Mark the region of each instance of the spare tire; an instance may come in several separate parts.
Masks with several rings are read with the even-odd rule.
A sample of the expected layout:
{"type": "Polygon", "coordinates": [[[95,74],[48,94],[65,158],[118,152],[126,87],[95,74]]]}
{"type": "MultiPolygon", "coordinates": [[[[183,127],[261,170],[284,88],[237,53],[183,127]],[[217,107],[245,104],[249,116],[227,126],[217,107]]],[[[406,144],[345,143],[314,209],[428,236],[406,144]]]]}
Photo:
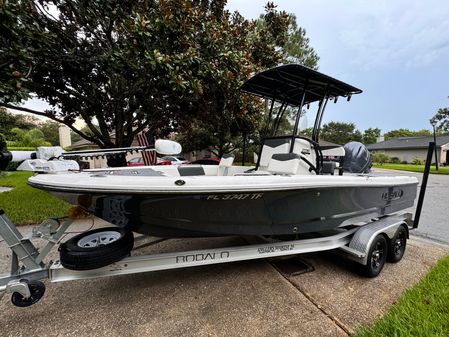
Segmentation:
{"type": "Polygon", "coordinates": [[[118,261],[129,255],[134,245],[134,238],[132,232],[119,227],[107,227],[105,228],[100,228],[84,232],[70,239],[59,246],[60,258],[60,262],[65,268],[73,270],[83,270],[96,269],[118,261]]]}

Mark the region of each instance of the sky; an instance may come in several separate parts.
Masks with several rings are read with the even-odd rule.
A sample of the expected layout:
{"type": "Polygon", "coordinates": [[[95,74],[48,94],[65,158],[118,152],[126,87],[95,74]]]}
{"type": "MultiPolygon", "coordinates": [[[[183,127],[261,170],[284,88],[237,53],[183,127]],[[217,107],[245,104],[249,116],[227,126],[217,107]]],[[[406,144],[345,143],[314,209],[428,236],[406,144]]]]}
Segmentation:
{"type": "MultiPolygon", "coordinates": [[[[363,93],[352,98],[350,102],[339,100],[337,104],[328,104],[323,122],[336,121],[354,123],[360,131],[376,126],[384,133],[394,129],[407,128],[412,130],[431,129],[429,119],[441,108],[449,106],[449,0],[376,0],[276,0],[279,9],[296,15],[298,25],[304,28],[312,46],[320,57],[319,71],[362,89],[363,93]]],[[[267,0],[229,0],[227,8],[232,11],[238,10],[243,16],[249,19],[257,18],[263,11],[267,0]]],[[[26,103],[26,107],[39,110],[45,109],[46,104],[34,100],[26,103]]]]}
{"type": "MultiPolygon", "coordinates": [[[[353,96],[350,102],[341,99],[335,104],[328,104],[323,121],[352,122],[361,131],[371,127],[378,127],[385,133],[392,129],[407,128],[412,130],[431,129],[429,119],[441,108],[449,106],[449,0],[376,0],[273,0],[279,9],[296,15],[298,25],[304,28],[312,46],[320,57],[319,71],[348,83],[363,90],[362,94],[353,96]]],[[[257,18],[264,10],[265,0],[229,0],[227,8],[232,11],[237,10],[245,17],[249,19],[257,18]]]]}

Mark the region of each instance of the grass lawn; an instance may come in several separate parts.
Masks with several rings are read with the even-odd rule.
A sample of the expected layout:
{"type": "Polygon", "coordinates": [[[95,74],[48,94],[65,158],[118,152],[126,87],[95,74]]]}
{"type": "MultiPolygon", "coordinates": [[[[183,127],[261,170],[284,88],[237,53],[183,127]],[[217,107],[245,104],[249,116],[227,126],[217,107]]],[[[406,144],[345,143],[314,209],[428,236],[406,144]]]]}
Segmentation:
{"type": "Polygon", "coordinates": [[[0,172],[0,186],[14,187],[12,191],[0,193],[0,209],[4,210],[15,225],[35,224],[39,223],[45,219],[51,217],[59,217],[67,215],[70,205],[52,196],[47,192],[33,188],[27,185],[27,180],[32,174],[32,172],[16,171],[18,172],[0,172]]]}
{"type": "MultiPolygon", "coordinates": [[[[421,281],[412,288],[406,291],[395,305],[390,310],[386,315],[379,320],[370,328],[364,328],[356,333],[356,337],[378,337],[382,336],[395,337],[406,337],[449,336],[449,255],[439,261],[421,281]]],[[[375,290],[372,295],[375,296],[375,290]]]]}
{"type": "MultiPolygon", "coordinates": [[[[381,164],[373,163],[373,167],[375,168],[379,168],[390,169],[407,171],[420,172],[422,173],[424,170],[424,165],[402,164],[393,164],[387,163],[381,164]]],[[[435,166],[433,165],[432,164],[430,173],[435,174],[449,174],[449,167],[439,167],[438,171],[435,170],[435,166]]]]}

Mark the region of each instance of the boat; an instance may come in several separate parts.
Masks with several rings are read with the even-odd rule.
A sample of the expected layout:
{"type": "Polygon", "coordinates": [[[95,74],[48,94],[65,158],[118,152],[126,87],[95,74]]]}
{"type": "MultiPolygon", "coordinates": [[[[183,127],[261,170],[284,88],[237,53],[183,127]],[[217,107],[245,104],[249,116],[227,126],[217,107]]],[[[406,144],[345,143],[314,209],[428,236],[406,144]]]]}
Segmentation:
{"type": "Polygon", "coordinates": [[[139,233],[168,238],[240,235],[275,236],[279,237],[326,231],[397,213],[412,206],[416,197],[418,180],[414,177],[400,176],[376,176],[368,172],[369,154],[362,145],[347,149],[342,165],[325,159],[323,152],[333,147],[320,145],[319,134],[324,111],[328,103],[341,97],[350,100],[353,95],[360,94],[362,90],[302,65],[290,64],[276,67],[254,75],[241,88],[242,93],[252,95],[271,101],[267,119],[272,129],[263,139],[256,166],[252,168],[232,165],[233,156],[224,156],[218,165],[147,166],[85,170],[39,174],[30,178],[28,182],[33,187],[45,190],[117,226],[139,233]],[[318,106],[311,138],[300,135],[303,110],[311,104],[318,106]],[[279,136],[276,133],[283,115],[293,107],[297,109],[292,134],[279,136]]]}

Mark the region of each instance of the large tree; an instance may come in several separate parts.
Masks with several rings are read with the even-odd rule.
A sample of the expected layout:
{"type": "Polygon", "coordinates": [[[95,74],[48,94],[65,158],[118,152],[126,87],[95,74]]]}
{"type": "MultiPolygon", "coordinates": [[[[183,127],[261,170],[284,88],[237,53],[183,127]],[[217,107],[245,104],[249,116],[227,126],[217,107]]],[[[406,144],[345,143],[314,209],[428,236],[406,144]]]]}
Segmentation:
{"type": "Polygon", "coordinates": [[[392,130],[384,134],[385,140],[401,137],[426,136],[431,136],[432,134],[430,130],[424,129],[416,131],[402,128],[398,129],[392,130]]]}
{"type": "Polygon", "coordinates": [[[438,131],[442,133],[447,134],[449,133],[449,108],[440,108],[436,114],[432,117],[431,121],[435,121],[438,123],[437,128],[438,131]]]}
{"type": "MultiPolygon", "coordinates": [[[[218,143],[223,144],[230,141],[230,136],[242,125],[252,131],[257,127],[258,115],[257,100],[239,97],[238,89],[242,82],[255,72],[280,63],[287,54],[284,48],[289,41],[288,33],[293,21],[287,13],[277,11],[273,4],[267,4],[263,26],[245,19],[237,13],[230,13],[224,9],[226,0],[174,0],[110,1],[19,0],[4,2],[0,10],[0,27],[4,33],[0,36],[0,103],[8,107],[33,95],[51,103],[52,109],[43,112],[31,111],[67,125],[78,134],[102,147],[128,146],[136,134],[148,126],[159,136],[165,136],[174,131],[189,133],[191,123],[202,123],[212,128],[218,143]],[[89,133],[76,128],[74,124],[76,118],[82,118],[87,125],[89,133]]],[[[316,60],[316,56],[311,48],[303,52],[306,59],[309,54],[316,60]]]]}
{"type": "Polygon", "coordinates": [[[381,130],[378,128],[368,128],[363,132],[362,141],[365,144],[371,144],[376,143],[377,139],[380,135],[381,134],[381,130]]]}
{"type": "Polygon", "coordinates": [[[330,122],[323,125],[320,134],[320,138],[324,140],[338,144],[343,145],[351,141],[362,141],[362,136],[361,131],[357,130],[354,123],[334,122],[330,122]]]}
{"type": "Polygon", "coordinates": [[[11,130],[15,127],[25,130],[29,130],[35,127],[36,123],[40,121],[36,118],[31,116],[26,116],[22,114],[13,114],[9,112],[4,108],[0,107],[0,131],[7,139],[11,139],[14,135],[11,130]]]}

